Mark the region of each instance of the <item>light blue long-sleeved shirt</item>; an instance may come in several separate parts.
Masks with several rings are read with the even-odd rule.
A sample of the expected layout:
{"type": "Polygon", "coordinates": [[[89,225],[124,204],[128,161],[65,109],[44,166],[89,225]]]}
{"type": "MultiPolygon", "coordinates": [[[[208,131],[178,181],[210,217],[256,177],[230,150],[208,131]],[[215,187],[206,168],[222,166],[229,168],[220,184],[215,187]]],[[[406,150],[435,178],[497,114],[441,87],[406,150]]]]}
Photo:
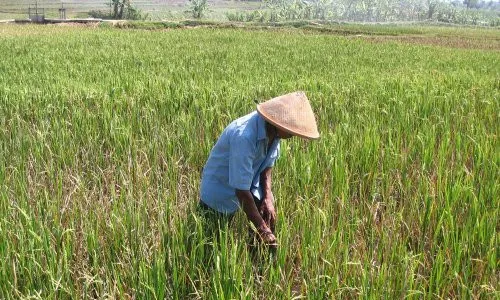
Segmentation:
{"type": "Polygon", "coordinates": [[[280,139],[276,137],[268,150],[268,140],[265,127],[265,120],[255,111],[234,121],[227,126],[212,149],[207,162],[203,169],[200,194],[201,200],[207,205],[217,211],[228,214],[233,214],[239,209],[240,205],[235,193],[236,189],[243,190],[249,190],[256,198],[261,199],[263,194],[260,185],[260,175],[267,167],[272,167],[279,156],[280,139]]]}

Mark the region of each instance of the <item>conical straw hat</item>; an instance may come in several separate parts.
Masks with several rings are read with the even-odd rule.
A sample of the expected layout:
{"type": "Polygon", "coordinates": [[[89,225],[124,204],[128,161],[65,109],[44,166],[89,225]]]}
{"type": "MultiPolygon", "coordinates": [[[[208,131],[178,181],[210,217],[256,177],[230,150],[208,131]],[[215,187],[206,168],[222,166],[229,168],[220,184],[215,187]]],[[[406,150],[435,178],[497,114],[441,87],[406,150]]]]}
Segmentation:
{"type": "Polygon", "coordinates": [[[294,135],[309,139],[316,139],[320,137],[317,127],[315,117],[309,102],[304,92],[299,91],[277,97],[257,105],[257,110],[265,120],[277,127],[294,135]]]}

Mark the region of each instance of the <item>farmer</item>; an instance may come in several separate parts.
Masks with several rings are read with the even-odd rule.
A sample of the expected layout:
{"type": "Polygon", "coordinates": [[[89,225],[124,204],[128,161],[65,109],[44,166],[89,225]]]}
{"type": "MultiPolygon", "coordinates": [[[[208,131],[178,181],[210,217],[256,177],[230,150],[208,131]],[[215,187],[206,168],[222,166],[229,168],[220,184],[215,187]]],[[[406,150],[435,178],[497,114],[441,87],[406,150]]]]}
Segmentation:
{"type": "Polygon", "coordinates": [[[202,174],[199,210],[211,216],[210,222],[218,222],[218,226],[229,223],[234,213],[241,207],[249,220],[256,228],[259,240],[265,244],[274,247],[278,245],[274,234],[276,218],[271,182],[272,167],[279,156],[280,140],[296,136],[308,139],[315,139],[319,138],[315,117],[306,95],[302,92],[295,92],[277,97],[257,105],[257,110],[230,123],[222,133],[211,152],[202,174]]]}

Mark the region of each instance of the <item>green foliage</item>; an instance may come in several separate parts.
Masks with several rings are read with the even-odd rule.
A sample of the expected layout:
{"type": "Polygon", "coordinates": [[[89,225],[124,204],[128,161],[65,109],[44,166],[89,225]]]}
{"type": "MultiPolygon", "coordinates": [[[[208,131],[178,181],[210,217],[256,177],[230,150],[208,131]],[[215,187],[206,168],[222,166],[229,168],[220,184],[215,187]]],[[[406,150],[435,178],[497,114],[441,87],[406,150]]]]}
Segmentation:
{"type": "Polygon", "coordinates": [[[192,17],[198,19],[203,17],[207,10],[208,9],[207,0],[189,0],[191,4],[191,11],[192,17]]]}
{"type": "Polygon", "coordinates": [[[110,3],[110,11],[98,10],[92,10],[88,12],[89,17],[104,19],[127,20],[145,20],[150,16],[144,13],[140,10],[132,5],[129,0],[112,0],[110,3]]]}
{"type": "Polygon", "coordinates": [[[499,26],[500,22],[500,13],[496,13],[491,11],[486,11],[466,9],[465,8],[455,7],[448,5],[439,5],[434,15],[435,20],[442,22],[457,24],[472,25],[495,26],[499,26]]]}
{"type": "Polygon", "coordinates": [[[228,12],[226,13],[226,17],[229,21],[244,22],[266,22],[270,20],[269,14],[270,13],[264,10],[253,10],[255,11],[245,12],[228,12]]]}
{"type": "Polygon", "coordinates": [[[145,22],[139,21],[135,21],[131,22],[127,22],[121,23],[116,24],[116,27],[120,28],[131,29],[144,29],[148,30],[165,29],[169,28],[171,29],[183,27],[184,26],[180,23],[174,22],[155,22],[149,21],[145,22]]]}
{"type": "MultiPolygon", "coordinates": [[[[360,22],[380,22],[413,21],[432,20],[450,23],[460,24],[493,26],[500,21],[499,11],[472,10],[436,0],[408,1],[391,0],[387,1],[357,0],[310,0],[306,1],[302,0],[266,0],[265,3],[270,12],[267,20],[272,22],[288,20],[336,20],[360,22]]],[[[244,17],[239,17],[240,22],[249,18],[244,17]]]]}
{"type": "MultiPolygon", "coordinates": [[[[498,179],[498,119],[500,91],[498,51],[448,48],[369,40],[290,29],[262,31],[205,28],[153,31],[50,26],[2,26],[0,38],[0,299],[93,299],[97,298],[136,299],[294,299],[412,298],[493,299],[498,293],[498,179]],[[295,90],[305,90],[316,113],[321,139],[312,143],[293,138],[282,143],[282,153],[272,176],[279,221],[277,235],[281,245],[273,261],[250,255],[246,248],[246,219],[238,213],[229,232],[223,230],[218,241],[210,241],[199,218],[194,214],[199,192],[199,172],[219,134],[230,121],[255,109],[256,102],[295,90]]],[[[495,42],[499,39],[497,30],[417,27],[404,28],[350,25],[337,30],[409,34],[413,37],[452,36],[495,42]]]]}

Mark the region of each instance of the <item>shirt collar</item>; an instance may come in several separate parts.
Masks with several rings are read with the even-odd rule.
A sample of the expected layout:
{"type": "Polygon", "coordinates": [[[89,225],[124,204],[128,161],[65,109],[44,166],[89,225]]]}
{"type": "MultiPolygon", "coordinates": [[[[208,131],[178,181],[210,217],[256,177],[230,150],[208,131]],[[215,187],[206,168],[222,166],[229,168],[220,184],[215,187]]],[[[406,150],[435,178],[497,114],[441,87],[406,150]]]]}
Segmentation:
{"type": "Polygon", "coordinates": [[[258,140],[260,140],[267,139],[266,128],[266,123],[263,117],[258,113],[257,114],[257,136],[258,140]]]}

